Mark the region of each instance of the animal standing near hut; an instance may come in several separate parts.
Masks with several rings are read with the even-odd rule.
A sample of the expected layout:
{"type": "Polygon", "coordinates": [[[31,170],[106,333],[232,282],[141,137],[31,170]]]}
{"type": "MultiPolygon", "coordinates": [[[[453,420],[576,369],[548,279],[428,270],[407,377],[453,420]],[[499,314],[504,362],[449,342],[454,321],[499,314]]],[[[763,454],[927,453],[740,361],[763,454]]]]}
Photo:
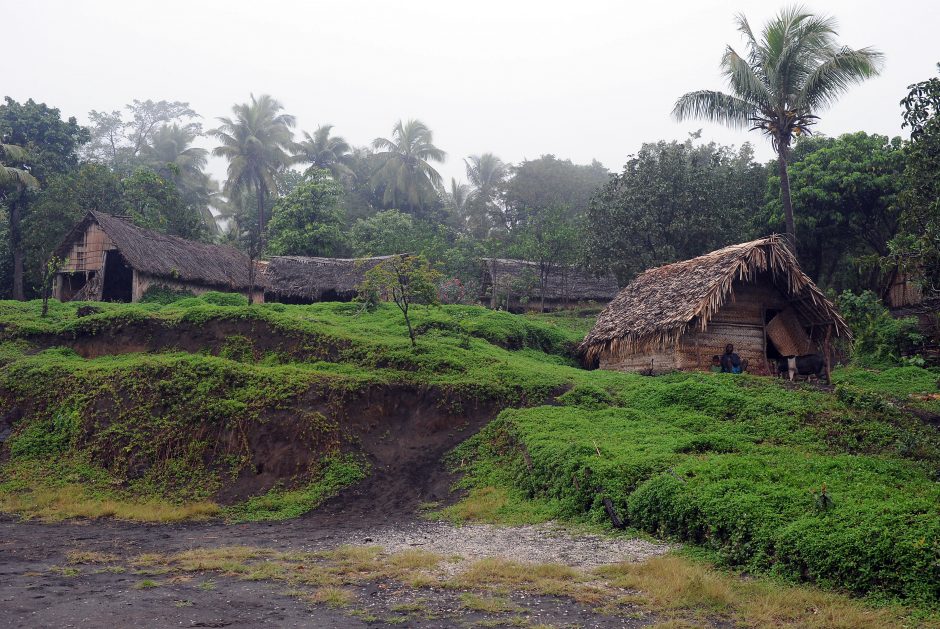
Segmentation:
{"type": "Polygon", "coordinates": [[[833,305],[800,269],[794,255],[785,244],[782,236],[773,236],[727,247],[693,259],[647,270],[631,282],[601,313],[594,327],[581,344],[580,351],[587,364],[605,369],[655,373],[677,370],[709,370],[714,356],[722,354],[727,344],[732,344],[751,372],[770,374],[776,371],[777,361],[782,358],[815,354],[828,355],[830,341],[836,337],[848,338],[850,334],[848,327],[833,305]]]}

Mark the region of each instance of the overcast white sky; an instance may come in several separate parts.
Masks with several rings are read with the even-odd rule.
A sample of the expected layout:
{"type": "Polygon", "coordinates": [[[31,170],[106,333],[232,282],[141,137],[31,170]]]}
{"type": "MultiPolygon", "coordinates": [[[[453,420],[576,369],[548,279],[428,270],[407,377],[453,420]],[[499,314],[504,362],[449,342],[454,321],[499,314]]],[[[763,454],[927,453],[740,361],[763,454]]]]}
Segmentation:
{"type": "MultiPolygon", "coordinates": [[[[298,119],[298,128],[311,131],[320,123],[334,123],[336,132],[358,146],[388,133],[398,118],[420,118],[434,130],[436,144],[449,153],[441,174],[463,178],[463,157],[490,150],[511,163],[549,153],[583,163],[595,158],[616,172],[643,142],[686,137],[688,132],[704,126],[704,137],[735,145],[752,139],[763,159],[771,155],[760,136],[698,122],[676,123],[668,115],[677,96],[693,89],[723,88],[717,66],[726,43],[743,48],[731,18],[742,10],[756,27],[785,4],[747,0],[615,2],[595,1],[343,1],[104,1],[0,0],[0,15],[17,17],[2,29],[6,62],[0,75],[0,95],[43,101],[86,123],[89,109],[116,110],[135,98],[189,101],[208,127],[251,93],[271,93],[298,119]]],[[[936,0],[848,1],[808,2],[810,9],[838,17],[842,42],[853,47],[876,46],[886,54],[886,68],[881,76],[851,91],[826,114],[816,129],[830,135],[857,130],[900,135],[900,101],[908,84],[934,76],[940,56],[940,3],[936,0]]],[[[223,175],[225,163],[213,163],[212,171],[223,175]]]]}

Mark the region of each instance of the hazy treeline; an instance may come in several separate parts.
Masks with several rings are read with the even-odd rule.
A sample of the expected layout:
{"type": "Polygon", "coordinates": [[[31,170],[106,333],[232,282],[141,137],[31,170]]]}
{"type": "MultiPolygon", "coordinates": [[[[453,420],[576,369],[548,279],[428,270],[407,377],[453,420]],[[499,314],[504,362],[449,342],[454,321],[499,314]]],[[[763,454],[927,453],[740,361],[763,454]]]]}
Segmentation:
{"type": "MultiPolygon", "coordinates": [[[[702,142],[696,132],[686,140],[645,143],[616,174],[598,162],[579,164],[550,155],[512,165],[489,152],[465,157],[466,181],[445,181],[435,168],[447,157],[426,125],[416,120],[401,120],[368,145],[354,146],[329,124],[308,131],[296,129],[294,118],[271,96],[253,97],[210,125],[184,102],[135,101],[119,111],[91,111],[87,128],[45,104],[7,100],[0,107],[0,142],[11,148],[0,154],[4,168],[20,169],[35,178],[35,186],[13,178],[0,181],[0,294],[7,296],[36,296],[46,259],[70,227],[89,209],[126,215],[138,224],[188,238],[233,244],[257,255],[359,256],[403,252],[423,253],[449,277],[460,279],[471,297],[479,276],[478,259],[486,255],[532,259],[550,269],[560,264],[581,264],[599,273],[613,269],[622,284],[644,268],[697,255],[721,246],[784,230],[777,164],[757,162],[750,144],[735,147],[702,142]],[[209,152],[228,159],[227,179],[218,183],[206,171],[209,152]]],[[[839,290],[877,288],[884,261],[901,259],[931,265],[929,238],[937,236],[937,199],[921,188],[925,171],[937,181],[937,158],[929,143],[938,143],[936,102],[927,100],[916,123],[914,142],[860,132],[839,137],[801,136],[790,155],[790,178],[800,257],[808,273],[825,287],[839,290]]]]}

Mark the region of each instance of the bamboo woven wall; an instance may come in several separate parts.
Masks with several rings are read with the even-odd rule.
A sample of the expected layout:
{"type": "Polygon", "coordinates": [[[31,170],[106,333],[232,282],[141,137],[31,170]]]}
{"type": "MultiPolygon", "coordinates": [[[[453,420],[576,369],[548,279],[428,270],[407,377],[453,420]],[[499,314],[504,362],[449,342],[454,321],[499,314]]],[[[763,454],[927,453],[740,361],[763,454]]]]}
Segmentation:
{"type": "Polygon", "coordinates": [[[648,371],[652,358],[655,371],[665,371],[670,369],[689,370],[708,370],[713,356],[724,354],[726,344],[734,344],[735,352],[749,363],[748,370],[754,373],[766,373],[764,325],[765,310],[784,310],[789,303],[782,293],[769,283],[757,284],[736,281],[732,291],[733,297],[716,313],[704,331],[696,320],[692,322],[677,344],[670,344],[666,348],[652,347],[641,348],[637,353],[622,352],[618,355],[605,351],[600,356],[599,368],[622,371],[648,371]]]}
{"type": "Polygon", "coordinates": [[[75,240],[65,257],[68,262],[60,269],[61,273],[92,271],[100,271],[104,260],[104,253],[115,248],[114,244],[105,232],[96,224],[92,223],[87,227],[82,238],[75,240]]]}

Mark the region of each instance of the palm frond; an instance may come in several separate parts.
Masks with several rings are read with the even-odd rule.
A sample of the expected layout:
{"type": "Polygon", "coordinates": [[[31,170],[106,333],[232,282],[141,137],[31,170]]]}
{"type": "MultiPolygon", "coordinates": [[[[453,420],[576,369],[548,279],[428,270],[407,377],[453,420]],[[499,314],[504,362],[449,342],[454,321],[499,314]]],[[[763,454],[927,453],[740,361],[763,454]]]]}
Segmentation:
{"type": "Polygon", "coordinates": [[[830,105],[853,84],[857,84],[880,73],[884,57],[880,51],[869,48],[855,50],[844,47],[818,66],[808,75],[795,103],[799,106],[811,110],[825,107],[830,105]]]}
{"type": "Polygon", "coordinates": [[[695,118],[721,123],[734,127],[746,128],[755,110],[754,106],[741,98],[716,91],[702,90],[688,93],[680,97],[675,104],[672,114],[675,119],[680,121],[695,118]]]}

